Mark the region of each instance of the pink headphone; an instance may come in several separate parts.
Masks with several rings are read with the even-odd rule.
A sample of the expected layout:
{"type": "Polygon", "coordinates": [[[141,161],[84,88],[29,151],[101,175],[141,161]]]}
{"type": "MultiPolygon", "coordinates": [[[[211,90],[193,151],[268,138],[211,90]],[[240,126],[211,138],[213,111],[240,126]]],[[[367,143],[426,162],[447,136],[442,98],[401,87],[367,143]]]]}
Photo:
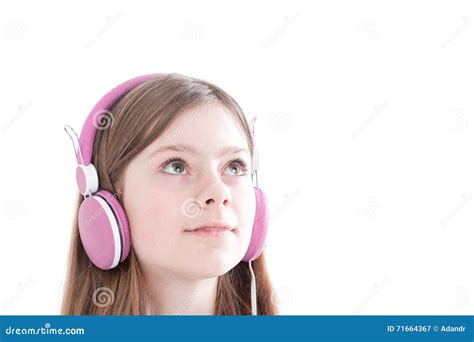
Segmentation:
{"type": "MultiPolygon", "coordinates": [[[[113,105],[130,90],[148,80],[160,74],[149,74],[131,79],[119,85],[104,95],[91,111],[86,120],[79,139],[73,129],[69,126],[65,126],[66,131],[72,139],[75,150],[78,165],[76,169],[76,179],[79,192],[84,196],[84,200],[81,204],[78,215],[78,222],[80,238],[87,255],[94,265],[103,270],[112,269],[125,260],[129,254],[131,242],[129,226],[126,213],[116,196],[107,190],[100,189],[98,176],[95,166],[91,164],[94,142],[99,121],[106,120],[113,105]]],[[[249,262],[258,258],[263,251],[267,232],[269,215],[266,196],[258,187],[257,171],[258,153],[254,144],[254,157],[252,161],[252,180],[255,173],[256,181],[255,193],[256,199],[256,209],[251,240],[245,255],[242,260],[249,262]]]]}

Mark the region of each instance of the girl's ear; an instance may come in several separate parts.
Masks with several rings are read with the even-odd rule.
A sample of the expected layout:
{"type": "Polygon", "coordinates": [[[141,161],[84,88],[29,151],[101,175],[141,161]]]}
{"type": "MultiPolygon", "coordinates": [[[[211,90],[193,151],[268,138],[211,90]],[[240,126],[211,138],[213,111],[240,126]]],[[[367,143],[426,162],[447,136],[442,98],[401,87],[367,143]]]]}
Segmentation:
{"type": "Polygon", "coordinates": [[[113,184],[114,190],[114,197],[115,197],[121,202],[119,203],[124,203],[122,202],[123,196],[123,192],[124,186],[123,177],[121,177],[113,184]]]}

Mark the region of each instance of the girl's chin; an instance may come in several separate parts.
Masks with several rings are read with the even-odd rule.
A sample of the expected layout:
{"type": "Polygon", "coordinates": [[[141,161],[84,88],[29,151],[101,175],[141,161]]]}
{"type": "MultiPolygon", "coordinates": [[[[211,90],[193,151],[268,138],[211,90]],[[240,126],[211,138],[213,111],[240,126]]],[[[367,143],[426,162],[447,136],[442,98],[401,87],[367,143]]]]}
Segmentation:
{"type": "Polygon", "coordinates": [[[220,276],[226,273],[232,269],[237,263],[230,260],[226,257],[217,258],[216,256],[203,256],[202,261],[194,260],[192,262],[192,272],[199,275],[199,278],[207,278],[211,277],[220,276]]]}

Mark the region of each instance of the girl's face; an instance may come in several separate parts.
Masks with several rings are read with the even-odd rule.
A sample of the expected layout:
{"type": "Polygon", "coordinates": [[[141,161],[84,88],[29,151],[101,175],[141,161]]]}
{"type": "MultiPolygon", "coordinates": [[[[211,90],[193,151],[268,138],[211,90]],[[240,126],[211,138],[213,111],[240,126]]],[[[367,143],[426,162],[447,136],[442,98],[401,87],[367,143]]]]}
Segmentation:
{"type": "Polygon", "coordinates": [[[222,275],[239,263],[247,250],[251,236],[256,204],[250,169],[251,159],[246,137],[236,119],[222,105],[216,103],[206,106],[193,108],[185,111],[177,119],[162,135],[133,159],[125,169],[123,181],[123,202],[130,224],[132,243],[141,265],[148,272],[168,272],[189,279],[200,279],[222,275]],[[195,234],[186,230],[202,226],[213,221],[228,223],[234,229],[220,236],[195,234]]]}

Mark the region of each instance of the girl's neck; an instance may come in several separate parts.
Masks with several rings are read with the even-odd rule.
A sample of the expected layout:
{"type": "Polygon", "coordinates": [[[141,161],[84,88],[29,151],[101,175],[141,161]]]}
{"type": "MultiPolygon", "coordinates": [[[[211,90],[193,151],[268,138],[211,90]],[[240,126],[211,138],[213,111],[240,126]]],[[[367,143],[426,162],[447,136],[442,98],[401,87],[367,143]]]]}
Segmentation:
{"type": "Polygon", "coordinates": [[[146,277],[145,282],[145,299],[151,304],[151,314],[156,315],[215,315],[215,306],[217,290],[218,277],[202,279],[187,279],[179,278],[175,275],[171,274],[163,276],[146,277]]]}

